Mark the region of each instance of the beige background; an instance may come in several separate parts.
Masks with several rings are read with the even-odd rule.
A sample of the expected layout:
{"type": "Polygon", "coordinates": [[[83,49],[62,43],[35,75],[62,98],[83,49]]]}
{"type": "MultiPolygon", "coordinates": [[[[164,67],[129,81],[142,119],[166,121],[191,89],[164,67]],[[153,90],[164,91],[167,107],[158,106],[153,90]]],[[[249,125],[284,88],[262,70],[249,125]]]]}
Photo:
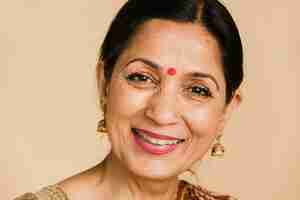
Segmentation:
{"type": "MultiPolygon", "coordinates": [[[[94,69],[98,48],[113,16],[124,1],[93,0],[77,1],[66,0],[62,1],[56,0],[1,0],[0,5],[0,165],[0,199],[8,199],[27,191],[34,191],[43,186],[54,183],[77,172],[92,166],[102,159],[108,148],[100,147],[106,143],[96,138],[95,127],[97,115],[94,69]]],[[[300,168],[299,147],[300,135],[296,128],[296,98],[297,94],[296,73],[299,69],[299,27],[299,3],[295,3],[271,0],[233,1],[226,1],[239,26],[245,47],[245,61],[246,75],[244,89],[244,101],[238,113],[234,116],[226,130],[224,142],[228,150],[224,160],[204,159],[199,168],[200,182],[212,189],[233,193],[242,200],[262,199],[267,200],[300,199],[300,168]]]]}

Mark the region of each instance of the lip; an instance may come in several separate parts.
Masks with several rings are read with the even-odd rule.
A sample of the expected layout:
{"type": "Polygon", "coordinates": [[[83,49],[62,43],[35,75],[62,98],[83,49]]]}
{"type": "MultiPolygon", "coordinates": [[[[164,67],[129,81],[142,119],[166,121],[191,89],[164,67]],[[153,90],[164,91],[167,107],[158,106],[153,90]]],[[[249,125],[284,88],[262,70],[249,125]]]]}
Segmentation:
{"type": "MultiPolygon", "coordinates": [[[[133,131],[133,136],[134,140],[137,145],[138,146],[145,152],[150,154],[160,156],[168,154],[172,152],[177,148],[179,144],[173,144],[160,146],[152,144],[146,141],[140,136],[134,132],[133,131]]],[[[138,129],[134,130],[137,131],[141,131],[138,129]]]]}
{"type": "Polygon", "coordinates": [[[153,138],[167,140],[182,140],[181,138],[171,137],[173,136],[161,135],[162,134],[152,132],[148,130],[135,128],[137,130],[144,133],[153,138]]]}

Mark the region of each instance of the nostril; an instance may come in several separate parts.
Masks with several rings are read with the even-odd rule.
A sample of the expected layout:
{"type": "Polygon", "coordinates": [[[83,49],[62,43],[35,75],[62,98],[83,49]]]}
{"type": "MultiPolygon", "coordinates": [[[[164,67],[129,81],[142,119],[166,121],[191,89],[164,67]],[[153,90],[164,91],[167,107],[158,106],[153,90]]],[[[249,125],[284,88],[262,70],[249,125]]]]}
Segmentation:
{"type": "Polygon", "coordinates": [[[168,87],[163,90],[160,90],[160,92],[154,94],[150,97],[149,97],[144,113],[145,111],[145,116],[152,120],[154,122],[159,125],[165,125],[177,123],[179,120],[180,116],[178,108],[178,102],[176,98],[175,91],[174,92],[173,88],[168,87]]]}
{"type": "Polygon", "coordinates": [[[165,125],[174,124],[178,122],[179,121],[178,116],[174,110],[170,110],[166,108],[160,109],[147,108],[145,111],[145,116],[157,124],[161,125],[165,125]]]}

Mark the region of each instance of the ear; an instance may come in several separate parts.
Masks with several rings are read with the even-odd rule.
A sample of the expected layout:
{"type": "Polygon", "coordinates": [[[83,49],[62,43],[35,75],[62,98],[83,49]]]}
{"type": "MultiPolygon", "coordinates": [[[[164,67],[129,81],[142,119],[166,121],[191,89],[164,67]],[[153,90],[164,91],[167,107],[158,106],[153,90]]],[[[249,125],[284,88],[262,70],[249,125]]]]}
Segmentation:
{"type": "Polygon", "coordinates": [[[218,132],[221,133],[222,133],[233,112],[238,109],[242,101],[242,96],[241,91],[239,88],[234,94],[230,102],[225,106],[222,117],[221,116],[220,123],[218,128],[218,132]]]}
{"type": "Polygon", "coordinates": [[[99,59],[98,63],[97,61],[96,72],[96,76],[98,93],[98,97],[100,101],[100,106],[102,106],[101,104],[101,100],[105,100],[105,99],[107,95],[107,84],[104,73],[104,62],[99,59]]]}

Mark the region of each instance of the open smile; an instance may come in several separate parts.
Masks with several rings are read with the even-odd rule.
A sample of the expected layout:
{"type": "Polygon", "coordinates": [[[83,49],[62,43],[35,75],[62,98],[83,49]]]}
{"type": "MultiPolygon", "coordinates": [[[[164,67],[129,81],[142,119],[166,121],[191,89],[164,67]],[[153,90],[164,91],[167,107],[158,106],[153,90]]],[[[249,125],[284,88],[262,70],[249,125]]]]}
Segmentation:
{"type": "Polygon", "coordinates": [[[136,144],[142,148],[142,149],[148,153],[157,155],[161,155],[169,153],[175,150],[179,144],[184,142],[186,140],[184,139],[179,139],[174,137],[162,135],[144,130],[135,128],[131,128],[132,132],[133,133],[136,144]]]}

